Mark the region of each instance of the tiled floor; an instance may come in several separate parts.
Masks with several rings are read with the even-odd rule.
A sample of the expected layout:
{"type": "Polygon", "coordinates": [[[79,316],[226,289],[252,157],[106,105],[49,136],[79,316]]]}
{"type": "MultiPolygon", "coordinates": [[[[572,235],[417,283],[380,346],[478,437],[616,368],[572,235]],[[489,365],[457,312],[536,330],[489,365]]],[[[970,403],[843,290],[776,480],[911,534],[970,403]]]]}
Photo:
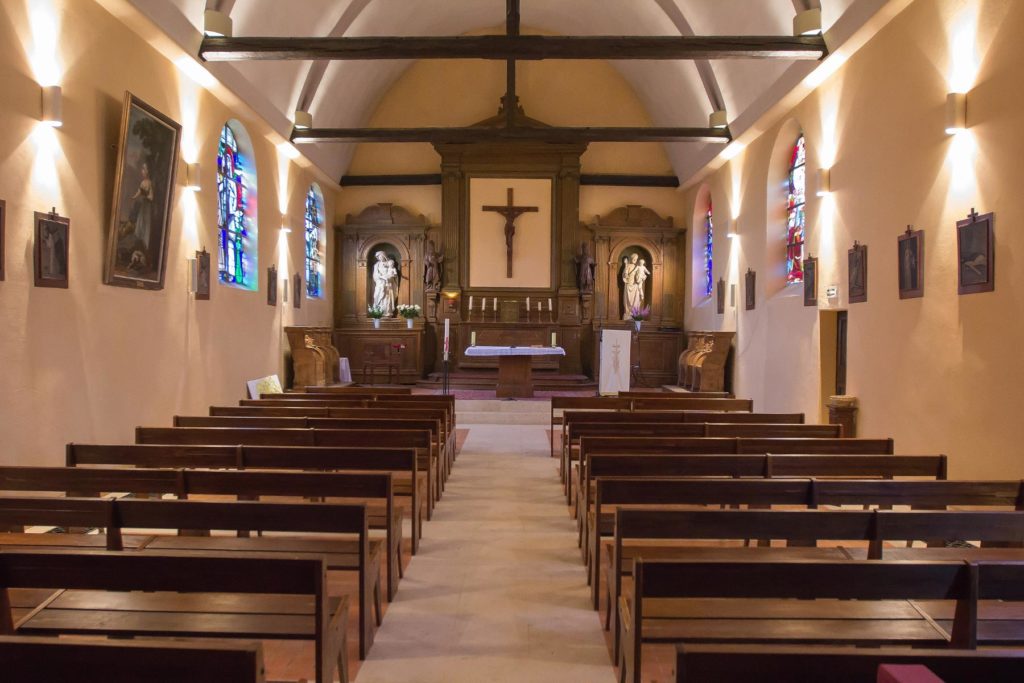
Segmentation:
{"type": "Polygon", "coordinates": [[[473,425],[432,521],[427,525],[419,554],[411,562],[367,660],[360,669],[355,683],[555,682],[614,683],[615,678],[597,615],[589,606],[584,570],[577,548],[575,530],[560,493],[555,460],[550,457],[543,425],[473,425]]]}

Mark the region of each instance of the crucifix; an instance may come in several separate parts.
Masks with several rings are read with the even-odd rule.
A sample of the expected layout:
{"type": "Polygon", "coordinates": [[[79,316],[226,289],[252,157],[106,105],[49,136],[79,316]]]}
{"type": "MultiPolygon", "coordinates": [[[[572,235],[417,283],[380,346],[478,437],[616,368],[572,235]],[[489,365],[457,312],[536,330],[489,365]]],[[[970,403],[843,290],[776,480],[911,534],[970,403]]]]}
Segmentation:
{"type": "Polygon", "coordinates": [[[540,209],[535,206],[515,206],[513,198],[513,187],[507,188],[507,205],[483,205],[482,211],[492,211],[500,214],[505,217],[505,228],[504,226],[507,260],[507,278],[511,278],[513,273],[512,266],[512,261],[513,255],[512,244],[513,237],[515,233],[515,221],[521,214],[529,212],[536,212],[540,209]]]}

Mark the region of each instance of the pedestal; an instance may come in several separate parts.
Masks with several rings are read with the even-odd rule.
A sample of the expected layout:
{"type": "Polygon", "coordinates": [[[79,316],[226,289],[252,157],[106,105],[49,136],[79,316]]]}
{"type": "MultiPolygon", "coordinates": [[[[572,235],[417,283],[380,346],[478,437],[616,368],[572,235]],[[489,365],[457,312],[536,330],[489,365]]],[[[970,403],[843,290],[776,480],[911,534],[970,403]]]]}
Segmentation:
{"type": "Polygon", "coordinates": [[[829,424],[839,424],[843,426],[843,436],[846,438],[852,438],[856,437],[856,413],[858,409],[858,402],[857,398],[853,396],[842,395],[840,396],[830,396],[826,404],[829,412],[829,424]]]}
{"type": "Polygon", "coordinates": [[[531,369],[532,357],[527,355],[510,355],[498,357],[498,381],[496,392],[497,398],[528,398],[534,396],[531,369]]]}

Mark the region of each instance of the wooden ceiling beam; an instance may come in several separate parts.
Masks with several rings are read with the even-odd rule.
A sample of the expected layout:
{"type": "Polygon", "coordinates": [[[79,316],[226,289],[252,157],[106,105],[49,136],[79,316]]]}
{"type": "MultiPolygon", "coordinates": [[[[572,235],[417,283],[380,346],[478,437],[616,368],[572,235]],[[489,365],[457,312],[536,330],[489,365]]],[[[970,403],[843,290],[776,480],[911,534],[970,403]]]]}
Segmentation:
{"type": "Polygon", "coordinates": [[[450,143],[462,144],[529,141],[550,143],[639,142],[698,142],[726,144],[732,140],[728,130],[709,128],[661,127],[554,127],[536,128],[434,127],[428,128],[317,128],[293,131],[291,139],[294,143],[423,143],[439,144],[450,143]]]}
{"type": "Polygon", "coordinates": [[[485,36],[429,37],[204,37],[198,56],[207,61],[304,60],[486,59],[495,60],[592,59],[667,60],[769,59],[820,60],[829,53],[822,36],[552,36],[520,36],[491,35],[485,36]]]}

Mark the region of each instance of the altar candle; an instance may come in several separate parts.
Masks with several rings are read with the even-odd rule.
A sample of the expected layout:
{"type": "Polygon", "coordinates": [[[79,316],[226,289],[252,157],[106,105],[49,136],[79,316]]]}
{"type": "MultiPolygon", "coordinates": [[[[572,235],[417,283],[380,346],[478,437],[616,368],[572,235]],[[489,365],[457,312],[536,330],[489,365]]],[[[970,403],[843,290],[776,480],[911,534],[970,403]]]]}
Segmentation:
{"type": "Polygon", "coordinates": [[[538,305],[538,309],[537,307],[538,312],[541,312],[542,310],[542,304],[539,300],[537,303],[538,305]]]}
{"type": "Polygon", "coordinates": [[[469,311],[472,311],[473,309],[473,298],[472,294],[469,298],[469,311]]]}
{"type": "Polygon", "coordinates": [[[551,346],[553,347],[557,347],[556,332],[552,332],[551,335],[551,346]]]}
{"type": "Polygon", "coordinates": [[[552,299],[550,298],[548,298],[548,309],[550,313],[552,310],[552,299]]]}
{"type": "Polygon", "coordinates": [[[471,331],[471,346],[476,346],[476,331],[471,331]]]}
{"type": "Polygon", "coordinates": [[[444,331],[443,354],[443,359],[446,363],[449,359],[449,350],[450,328],[450,319],[445,317],[444,331]]]}
{"type": "Polygon", "coordinates": [[[486,297],[483,297],[482,300],[482,312],[486,312],[486,297]]]}
{"type": "Polygon", "coordinates": [[[497,297],[494,297],[493,300],[493,310],[496,314],[497,312],[497,297]]]}
{"type": "Polygon", "coordinates": [[[528,313],[530,309],[530,297],[526,297],[526,306],[528,313]]]}

